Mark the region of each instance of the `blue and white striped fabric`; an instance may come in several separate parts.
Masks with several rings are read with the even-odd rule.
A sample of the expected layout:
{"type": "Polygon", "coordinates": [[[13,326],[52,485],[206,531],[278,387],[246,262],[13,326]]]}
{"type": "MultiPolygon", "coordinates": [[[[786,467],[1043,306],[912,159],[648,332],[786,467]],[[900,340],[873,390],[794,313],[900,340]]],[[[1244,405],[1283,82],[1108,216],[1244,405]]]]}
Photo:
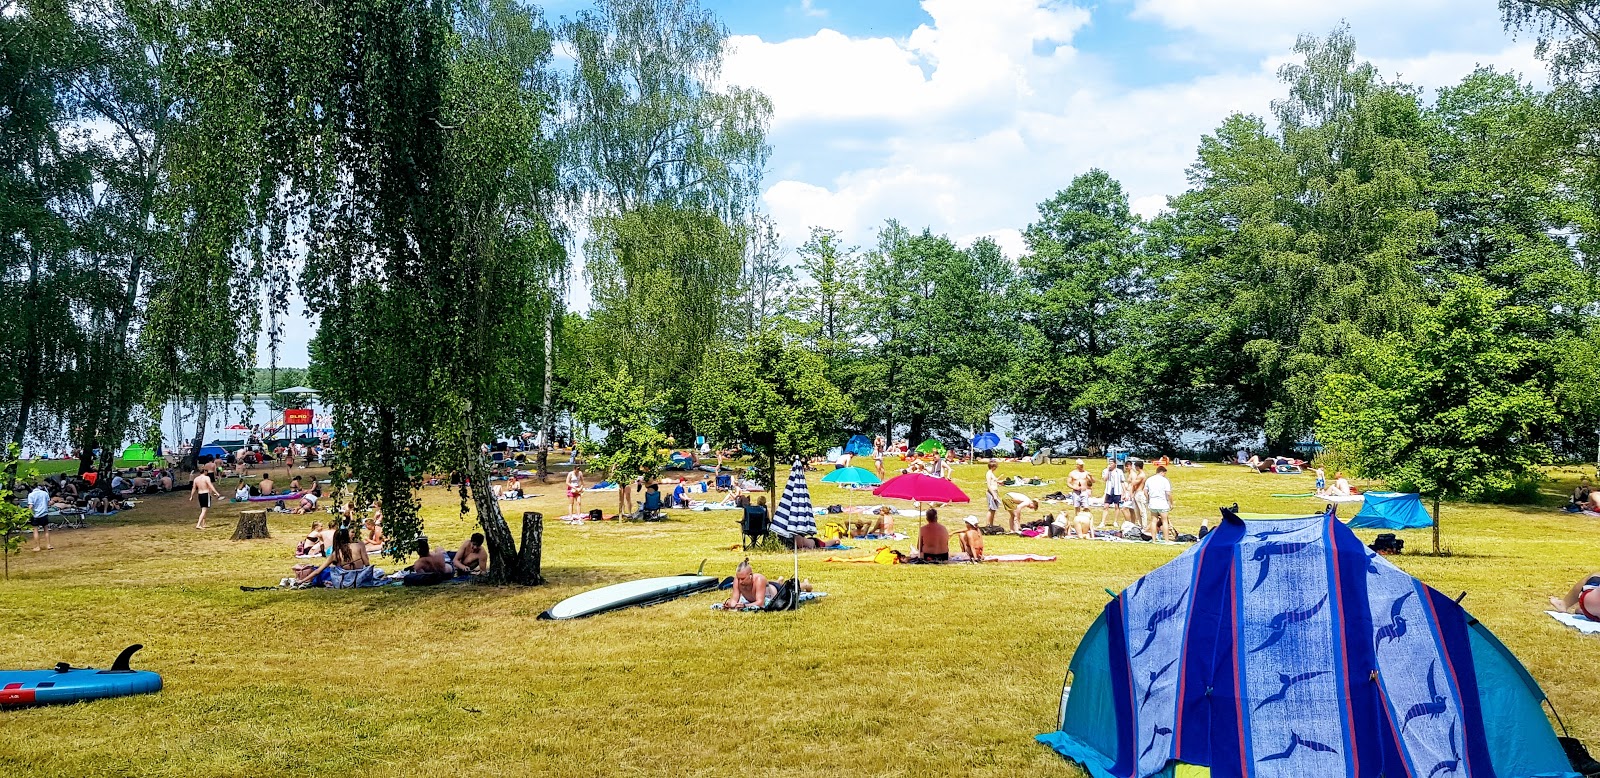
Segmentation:
{"type": "Polygon", "coordinates": [[[792,468],[775,512],[771,526],[773,532],[787,538],[815,535],[817,531],[814,512],[809,495],[809,490],[805,477],[804,460],[797,460],[792,468]]]}

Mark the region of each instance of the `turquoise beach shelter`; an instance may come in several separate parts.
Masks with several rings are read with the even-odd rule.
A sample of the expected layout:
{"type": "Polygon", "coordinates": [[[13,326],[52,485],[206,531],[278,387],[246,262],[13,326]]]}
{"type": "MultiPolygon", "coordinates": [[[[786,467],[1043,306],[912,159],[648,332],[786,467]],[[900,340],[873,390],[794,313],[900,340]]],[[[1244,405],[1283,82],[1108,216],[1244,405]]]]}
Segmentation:
{"type": "Polygon", "coordinates": [[[1037,739],[1099,778],[1250,777],[1578,778],[1542,706],[1548,702],[1539,686],[1503,644],[1452,600],[1373,553],[1330,511],[1322,515],[1245,521],[1226,509],[1220,526],[1178,557],[1135,582],[1109,602],[1077,647],[1061,697],[1057,729],[1037,739]]]}
{"type": "Polygon", "coordinates": [[[1362,508],[1349,522],[1349,526],[1354,528],[1395,529],[1410,529],[1432,527],[1434,522],[1423,505],[1420,494],[1389,492],[1366,492],[1364,498],[1362,508]]]}

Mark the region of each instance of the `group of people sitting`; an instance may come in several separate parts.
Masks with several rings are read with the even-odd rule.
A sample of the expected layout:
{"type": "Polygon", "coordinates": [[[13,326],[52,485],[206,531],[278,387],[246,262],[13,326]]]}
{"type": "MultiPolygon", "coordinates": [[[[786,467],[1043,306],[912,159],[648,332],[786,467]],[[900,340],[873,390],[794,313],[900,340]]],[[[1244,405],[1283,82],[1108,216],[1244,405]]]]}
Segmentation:
{"type": "MultiPolygon", "coordinates": [[[[316,521],[297,547],[297,557],[321,557],[320,563],[296,565],[293,570],[294,576],[280,582],[283,586],[303,587],[357,588],[390,582],[393,578],[371,564],[371,555],[384,553],[388,540],[383,533],[381,518],[369,517],[357,525],[349,517],[336,527],[316,521]]],[[[485,572],[488,565],[485,537],[480,533],[474,533],[455,550],[442,552],[432,549],[426,537],[417,538],[412,547],[417,559],[397,575],[404,586],[432,585],[485,572]]]]}
{"type": "Polygon", "coordinates": [[[937,509],[926,510],[925,522],[919,529],[915,550],[908,561],[914,563],[941,563],[953,561],[967,561],[980,562],[984,560],[984,542],[978,519],[973,516],[965,517],[962,528],[953,534],[939,522],[937,509]],[[952,556],[952,540],[959,544],[959,556],[952,556]]]}

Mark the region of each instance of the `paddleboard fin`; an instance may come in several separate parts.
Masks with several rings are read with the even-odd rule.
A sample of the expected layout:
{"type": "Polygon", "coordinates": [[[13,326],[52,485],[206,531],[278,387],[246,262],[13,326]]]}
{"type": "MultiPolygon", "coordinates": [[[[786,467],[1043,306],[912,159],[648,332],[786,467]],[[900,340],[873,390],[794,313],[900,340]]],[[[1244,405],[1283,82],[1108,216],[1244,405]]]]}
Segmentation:
{"type": "Polygon", "coordinates": [[[704,568],[708,560],[707,559],[703,559],[695,575],[703,575],[704,568]]]}
{"type": "Polygon", "coordinates": [[[133,644],[124,649],[118,656],[109,670],[101,671],[103,673],[131,673],[130,661],[133,654],[137,652],[143,648],[142,644],[133,644]]]}

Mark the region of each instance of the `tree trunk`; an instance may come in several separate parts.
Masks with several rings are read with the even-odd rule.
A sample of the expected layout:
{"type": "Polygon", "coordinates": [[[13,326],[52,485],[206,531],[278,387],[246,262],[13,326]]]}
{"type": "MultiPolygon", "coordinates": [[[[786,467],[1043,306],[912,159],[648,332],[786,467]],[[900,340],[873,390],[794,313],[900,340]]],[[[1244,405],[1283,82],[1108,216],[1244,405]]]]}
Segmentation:
{"type": "Polygon", "coordinates": [[[553,384],[553,336],[555,309],[555,296],[553,295],[545,323],[544,368],[541,413],[541,443],[538,459],[538,472],[541,483],[547,483],[549,472],[549,454],[553,440],[554,416],[552,406],[553,384]]]}
{"type": "Polygon", "coordinates": [[[190,453],[184,458],[184,468],[192,472],[198,469],[198,462],[199,452],[203,445],[203,440],[205,432],[205,426],[209,419],[209,401],[207,395],[201,394],[198,402],[195,434],[191,442],[190,453]]]}
{"type": "Polygon", "coordinates": [[[1436,493],[1433,500],[1434,516],[1432,538],[1433,536],[1433,552],[1435,556],[1439,556],[1441,552],[1440,509],[1440,497],[1436,493]]]}
{"type": "Polygon", "coordinates": [[[271,538],[267,522],[267,510],[246,510],[241,512],[235,531],[231,539],[236,541],[242,540],[271,538]]]}
{"type": "MultiPolygon", "coordinates": [[[[478,522],[484,533],[490,559],[489,581],[499,584],[537,585],[542,582],[537,565],[530,567],[528,557],[530,551],[527,547],[528,527],[524,526],[524,547],[519,555],[516,542],[499,508],[499,504],[489,486],[487,469],[477,451],[474,447],[468,455],[462,474],[469,482],[478,522]]],[[[542,538],[542,528],[536,535],[542,538]]]]}

